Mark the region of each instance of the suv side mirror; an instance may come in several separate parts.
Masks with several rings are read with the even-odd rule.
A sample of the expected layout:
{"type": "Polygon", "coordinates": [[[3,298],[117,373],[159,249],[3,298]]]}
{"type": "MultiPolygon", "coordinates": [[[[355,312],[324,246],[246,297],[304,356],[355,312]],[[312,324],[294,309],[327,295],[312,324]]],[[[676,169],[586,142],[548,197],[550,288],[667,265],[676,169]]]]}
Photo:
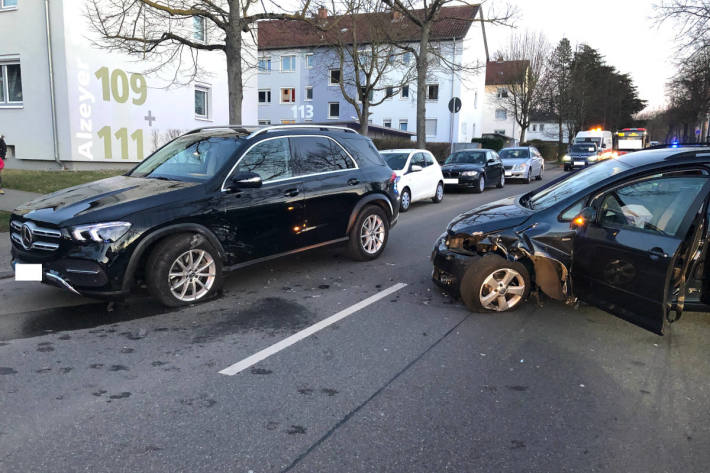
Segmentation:
{"type": "Polygon", "coordinates": [[[583,228],[591,222],[595,220],[596,216],[596,211],[590,207],[586,207],[571,221],[570,226],[571,229],[579,229],[583,228]]]}
{"type": "Polygon", "coordinates": [[[410,170],[410,172],[419,172],[423,170],[422,166],[418,165],[411,165],[410,170]]]}
{"type": "Polygon", "coordinates": [[[262,180],[259,174],[252,172],[239,172],[230,177],[228,184],[228,189],[233,191],[238,189],[251,188],[258,188],[262,186],[262,180]]]}

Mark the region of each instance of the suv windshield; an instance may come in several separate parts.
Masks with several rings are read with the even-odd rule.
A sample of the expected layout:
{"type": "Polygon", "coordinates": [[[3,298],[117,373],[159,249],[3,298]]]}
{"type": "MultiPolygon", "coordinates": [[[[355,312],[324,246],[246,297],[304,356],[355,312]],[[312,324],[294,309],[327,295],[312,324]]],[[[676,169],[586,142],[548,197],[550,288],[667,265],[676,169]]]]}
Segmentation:
{"type": "Polygon", "coordinates": [[[486,162],[486,151],[461,151],[452,154],[447,158],[444,164],[471,164],[484,165],[486,162]]]}
{"type": "Polygon", "coordinates": [[[532,209],[545,209],[564,199],[584,190],[590,186],[610,177],[630,168],[630,167],[616,160],[610,160],[582,170],[550,187],[533,194],[527,194],[521,198],[521,204],[532,209]]]}
{"type": "Polygon", "coordinates": [[[509,159],[529,159],[529,151],[526,149],[504,149],[499,152],[499,157],[504,160],[509,159]]]}
{"type": "Polygon", "coordinates": [[[596,152],[597,148],[594,144],[575,144],[571,146],[570,152],[577,153],[592,153],[596,152]]]}
{"type": "Polygon", "coordinates": [[[198,135],[186,135],[176,139],[160,149],[141,163],[131,172],[128,176],[171,180],[204,182],[215,176],[231,158],[240,146],[241,138],[234,135],[208,136],[196,134],[198,135]]]}
{"type": "Polygon", "coordinates": [[[403,169],[408,159],[409,153],[382,153],[383,157],[389,166],[393,170],[399,170],[403,169]]]}

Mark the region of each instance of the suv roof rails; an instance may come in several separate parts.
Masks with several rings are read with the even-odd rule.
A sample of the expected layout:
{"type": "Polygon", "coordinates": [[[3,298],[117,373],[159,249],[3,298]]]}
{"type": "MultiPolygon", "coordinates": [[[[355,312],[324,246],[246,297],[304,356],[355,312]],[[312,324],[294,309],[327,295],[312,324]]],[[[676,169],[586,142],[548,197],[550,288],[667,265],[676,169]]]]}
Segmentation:
{"type": "Polygon", "coordinates": [[[255,131],[251,133],[250,138],[254,137],[267,132],[284,130],[291,129],[317,129],[323,131],[335,130],[358,134],[356,131],[350,128],[340,126],[324,125],[312,125],[288,124],[286,125],[280,125],[266,126],[255,131]]]}
{"type": "Polygon", "coordinates": [[[214,126],[209,126],[196,128],[189,131],[184,134],[192,134],[210,130],[230,130],[238,133],[247,135],[254,132],[258,128],[253,126],[252,127],[239,125],[218,125],[214,126]]]}

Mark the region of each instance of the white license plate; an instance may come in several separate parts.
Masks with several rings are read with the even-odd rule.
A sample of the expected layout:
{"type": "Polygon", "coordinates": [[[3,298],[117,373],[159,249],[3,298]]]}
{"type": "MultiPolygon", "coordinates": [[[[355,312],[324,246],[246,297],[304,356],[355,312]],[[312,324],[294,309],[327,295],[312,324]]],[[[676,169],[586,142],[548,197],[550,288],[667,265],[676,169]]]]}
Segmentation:
{"type": "Polygon", "coordinates": [[[457,184],[459,183],[459,179],[457,178],[445,178],[444,181],[445,184],[457,184]]]}
{"type": "Polygon", "coordinates": [[[507,177],[512,176],[512,171],[505,171],[505,176],[507,177]]]}
{"type": "Polygon", "coordinates": [[[575,161],[574,164],[574,166],[585,166],[585,162],[581,161],[575,161]]]}
{"type": "Polygon", "coordinates": [[[15,266],[15,281],[42,281],[42,264],[28,264],[16,263],[15,266]]]}

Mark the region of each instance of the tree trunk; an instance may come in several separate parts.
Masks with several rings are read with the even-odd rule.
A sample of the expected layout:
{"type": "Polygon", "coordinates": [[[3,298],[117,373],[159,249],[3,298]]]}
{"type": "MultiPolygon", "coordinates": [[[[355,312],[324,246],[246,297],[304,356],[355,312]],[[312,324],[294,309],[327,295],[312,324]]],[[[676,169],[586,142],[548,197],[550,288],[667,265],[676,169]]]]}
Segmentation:
{"type": "Polygon", "coordinates": [[[558,138],[558,159],[562,156],[563,148],[564,135],[563,128],[563,121],[561,117],[561,115],[558,120],[559,131],[558,138]]]}
{"type": "Polygon", "coordinates": [[[369,107],[370,105],[367,97],[363,97],[362,102],[360,120],[360,134],[364,136],[368,136],[369,124],[369,107]]]}
{"type": "Polygon", "coordinates": [[[521,125],[520,139],[520,143],[519,143],[522,147],[522,145],[525,141],[526,131],[527,128],[521,125]]]}
{"type": "Polygon", "coordinates": [[[242,34],[240,26],[240,18],[239,1],[230,2],[229,24],[227,27],[225,39],[225,49],[227,64],[228,93],[229,99],[229,116],[230,124],[235,125],[243,125],[242,120],[243,85],[242,80],[242,34]]]}
{"type": "Polygon", "coordinates": [[[416,118],[417,148],[424,149],[426,144],[426,83],[428,68],[428,48],[431,26],[428,24],[421,28],[419,51],[417,65],[417,97],[416,118]]]}

